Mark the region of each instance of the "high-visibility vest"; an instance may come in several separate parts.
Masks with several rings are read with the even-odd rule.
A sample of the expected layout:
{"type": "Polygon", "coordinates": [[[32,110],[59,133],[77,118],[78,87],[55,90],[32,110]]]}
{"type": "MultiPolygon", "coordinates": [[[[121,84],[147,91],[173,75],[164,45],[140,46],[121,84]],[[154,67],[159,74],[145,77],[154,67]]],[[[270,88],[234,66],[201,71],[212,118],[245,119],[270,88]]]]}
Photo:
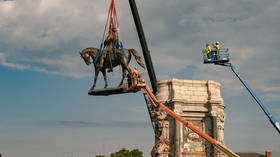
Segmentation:
{"type": "Polygon", "coordinates": [[[211,47],[209,46],[207,46],[204,50],[205,53],[207,54],[211,52],[211,47]]]}
{"type": "Polygon", "coordinates": [[[216,44],[215,47],[215,48],[218,52],[220,49],[220,44],[216,44]]]}

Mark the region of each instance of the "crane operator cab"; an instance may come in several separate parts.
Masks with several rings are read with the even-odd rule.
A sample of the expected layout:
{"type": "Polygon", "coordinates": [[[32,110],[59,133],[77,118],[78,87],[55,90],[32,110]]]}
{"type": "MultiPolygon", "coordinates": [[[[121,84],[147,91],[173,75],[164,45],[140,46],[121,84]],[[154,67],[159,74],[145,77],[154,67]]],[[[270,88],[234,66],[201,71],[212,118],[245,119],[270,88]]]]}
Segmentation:
{"type": "Polygon", "coordinates": [[[230,49],[226,48],[221,48],[219,42],[216,42],[216,43],[212,45],[212,47],[208,44],[206,44],[206,46],[204,50],[202,51],[203,55],[204,64],[213,63],[217,64],[221,63],[225,63],[229,62],[229,55],[228,50],[230,49]]]}

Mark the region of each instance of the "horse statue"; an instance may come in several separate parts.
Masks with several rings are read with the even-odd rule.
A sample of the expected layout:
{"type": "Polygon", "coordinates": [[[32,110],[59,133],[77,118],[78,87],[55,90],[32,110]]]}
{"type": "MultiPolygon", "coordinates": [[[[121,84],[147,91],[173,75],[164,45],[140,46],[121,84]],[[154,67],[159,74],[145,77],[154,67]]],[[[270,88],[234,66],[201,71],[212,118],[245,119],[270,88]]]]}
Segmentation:
{"type": "MultiPolygon", "coordinates": [[[[95,88],[99,72],[101,71],[102,72],[105,83],[104,89],[105,87],[106,89],[108,85],[107,78],[106,69],[110,69],[120,65],[122,69],[122,78],[120,83],[119,86],[121,86],[126,76],[126,72],[130,73],[130,69],[129,69],[128,65],[130,62],[132,54],[133,55],[136,61],[141,67],[145,68],[145,66],[138,52],[134,49],[124,49],[124,51],[123,51],[119,49],[115,52],[111,51],[112,52],[107,52],[110,54],[105,56],[103,65],[99,67],[95,61],[96,58],[99,54],[99,49],[90,47],[83,49],[80,53],[81,58],[83,59],[86,65],[90,65],[92,62],[95,68],[95,73],[93,86],[91,88],[92,91],[95,88]]],[[[99,60],[102,55],[97,59],[99,60]]],[[[108,53],[106,52],[101,52],[104,53],[108,53]]]]}

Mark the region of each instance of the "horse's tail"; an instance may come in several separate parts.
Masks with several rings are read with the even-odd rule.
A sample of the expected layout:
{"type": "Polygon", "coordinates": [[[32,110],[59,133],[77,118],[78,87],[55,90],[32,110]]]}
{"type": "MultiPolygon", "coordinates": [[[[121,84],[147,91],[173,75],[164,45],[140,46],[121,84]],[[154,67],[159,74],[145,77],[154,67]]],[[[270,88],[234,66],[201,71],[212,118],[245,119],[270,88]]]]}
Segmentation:
{"type": "Polygon", "coordinates": [[[129,49],[129,53],[131,53],[134,57],[136,61],[139,65],[145,69],[145,66],[141,57],[138,52],[134,49],[129,49]]]}

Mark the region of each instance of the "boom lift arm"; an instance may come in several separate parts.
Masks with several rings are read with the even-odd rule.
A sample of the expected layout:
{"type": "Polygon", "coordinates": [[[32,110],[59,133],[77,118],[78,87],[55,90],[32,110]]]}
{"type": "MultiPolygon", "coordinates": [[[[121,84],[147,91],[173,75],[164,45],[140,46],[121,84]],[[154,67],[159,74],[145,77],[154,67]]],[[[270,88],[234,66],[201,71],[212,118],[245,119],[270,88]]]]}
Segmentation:
{"type": "Polygon", "coordinates": [[[221,65],[223,66],[230,67],[233,72],[241,82],[246,89],[247,89],[250,94],[258,104],[261,108],[265,114],[269,119],[271,123],[278,132],[280,135],[280,124],[279,122],[272,114],[267,108],[264,104],[262,100],[258,97],[254,91],[249,85],[246,80],[241,74],[237,72],[236,67],[230,63],[217,63],[217,65],[221,65]]]}
{"type": "Polygon", "coordinates": [[[134,69],[132,69],[131,74],[131,84],[126,88],[124,88],[124,92],[136,92],[141,90],[142,89],[148,97],[150,100],[153,106],[161,108],[164,111],[170,116],[172,117],[183,124],[183,125],[187,127],[200,136],[206,140],[210,143],[217,149],[224,153],[230,157],[239,157],[239,156],[224,145],[211,137],[207,134],[202,131],[197,127],[191,123],[189,122],[179,115],[178,115],[174,112],[164,105],[158,102],[158,101],[153,93],[146,84],[144,79],[142,77],[141,79],[141,74],[144,74],[134,69]]]}

